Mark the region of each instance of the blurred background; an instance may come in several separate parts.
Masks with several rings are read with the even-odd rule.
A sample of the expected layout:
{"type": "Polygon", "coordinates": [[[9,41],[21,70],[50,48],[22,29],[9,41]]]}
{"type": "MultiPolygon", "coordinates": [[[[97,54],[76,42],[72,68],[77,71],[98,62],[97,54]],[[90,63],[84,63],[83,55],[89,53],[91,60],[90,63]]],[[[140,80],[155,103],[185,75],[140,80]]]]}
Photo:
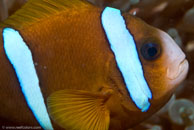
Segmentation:
{"type": "MultiPolygon", "coordinates": [[[[124,12],[128,12],[141,18],[147,23],[160,29],[168,33],[176,42],[182,49],[185,53],[189,62],[190,67],[188,75],[186,79],[179,87],[174,94],[171,99],[161,110],[145,121],[129,130],[194,130],[194,0],[87,0],[97,5],[102,7],[106,6],[110,6],[115,7],[120,9],[124,12]]],[[[0,21],[2,21],[12,14],[22,6],[27,0],[0,0],[0,21]]]]}

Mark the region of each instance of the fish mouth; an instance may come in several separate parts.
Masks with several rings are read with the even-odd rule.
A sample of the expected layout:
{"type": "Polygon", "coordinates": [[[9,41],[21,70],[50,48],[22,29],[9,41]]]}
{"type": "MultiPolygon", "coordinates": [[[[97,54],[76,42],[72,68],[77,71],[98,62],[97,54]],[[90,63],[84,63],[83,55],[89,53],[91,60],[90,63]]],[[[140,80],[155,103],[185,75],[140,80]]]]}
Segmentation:
{"type": "Polygon", "coordinates": [[[176,65],[172,67],[167,69],[167,78],[171,80],[174,80],[180,77],[185,78],[188,71],[188,62],[186,58],[186,56],[183,56],[182,60],[180,60],[182,61],[178,63],[180,64],[176,64],[176,65]]]}

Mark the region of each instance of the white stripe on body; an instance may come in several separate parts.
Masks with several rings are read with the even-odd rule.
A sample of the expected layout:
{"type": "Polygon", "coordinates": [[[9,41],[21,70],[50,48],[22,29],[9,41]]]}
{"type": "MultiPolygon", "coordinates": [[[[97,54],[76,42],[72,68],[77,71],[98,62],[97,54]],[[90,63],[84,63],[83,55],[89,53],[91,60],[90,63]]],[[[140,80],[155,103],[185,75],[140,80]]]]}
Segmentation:
{"type": "Polygon", "coordinates": [[[15,30],[10,28],[5,28],[3,31],[4,48],[7,56],[10,62],[15,70],[18,79],[23,93],[25,97],[26,101],[28,105],[32,111],[36,119],[39,123],[43,129],[52,130],[53,128],[47,111],[46,106],[44,102],[44,98],[43,97],[40,89],[38,76],[37,76],[33,61],[31,52],[24,41],[23,40],[19,33],[15,30]]]}
{"type": "Polygon", "coordinates": [[[106,7],[103,12],[102,15],[102,23],[103,27],[108,39],[112,50],[115,56],[117,64],[120,70],[125,82],[127,89],[129,92],[132,99],[138,108],[143,112],[148,110],[150,106],[149,99],[153,98],[152,97],[152,94],[146,81],[144,77],[143,70],[141,63],[139,59],[135,43],[133,39],[133,37],[128,30],[126,26],[125,21],[122,15],[121,14],[120,10],[109,7],[106,7]]]}

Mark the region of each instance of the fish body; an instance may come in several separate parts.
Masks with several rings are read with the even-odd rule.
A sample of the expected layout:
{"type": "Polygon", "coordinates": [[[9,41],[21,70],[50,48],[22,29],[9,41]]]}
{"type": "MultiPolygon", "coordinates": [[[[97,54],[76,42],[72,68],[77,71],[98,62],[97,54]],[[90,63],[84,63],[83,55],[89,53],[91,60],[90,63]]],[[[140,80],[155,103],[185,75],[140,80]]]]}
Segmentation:
{"type": "MultiPolygon", "coordinates": [[[[73,0],[68,2],[50,0],[48,1],[42,0],[34,2],[31,0],[19,11],[14,15],[7,19],[2,25],[0,39],[1,42],[0,47],[0,68],[1,72],[0,79],[0,90],[1,96],[0,100],[3,105],[0,111],[0,116],[3,123],[36,126],[39,125],[45,129],[60,129],[64,128],[69,129],[97,129],[124,130],[131,127],[145,119],[162,107],[168,100],[176,87],[186,76],[188,69],[188,63],[183,52],[181,50],[167,34],[155,28],[148,25],[139,19],[127,13],[120,14],[119,10],[110,8],[101,9],[85,2],[77,0],[73,0]],[[138,86],[131,86],[127,84],[128,80],[121,70],[122,68],[113,47],[114,40],[111,39],[112,32],[108,35],[106,20],[103,24],[103,13],[105,18],[113,18],[117,16],[123,20],[126,29],[128,30],[126,36],[130,35],[137,51],[131,54],[137,54],[137,61],[142,69],[142,74],[148,87],[141,90],[144,93],[138,95],[138,86]],[[19,63],[24,66],[24,77],[28,77],[33,84],[35,79],[28,75],[28,62],[22,61],[28,54],[32,62],[29,66],[34,67],[36,82],[41,94],[45,108],[44,112],[48,112],[48,126],[41,122],[39,116],[35,114],[37,108],[30,105],[32,101],[26,99],[29,95],[36,100],[38,94],[33,93],[34,89],[30,90],[28,95],[25,92],[25,78],[21,78],[19,70],[17,71],[17,66],[10,57],[8,52],[12,46],[6,47],[10,42],[9,35],[12,43],[17,42],[12,35],[20,39],[19,41],[27,45],[24,47],[28,50],[25,54],[25,49],[18,52],[14,50],[13,56],[20,53],[19,57],[23,57],[19,63]],[[147,54],[149,48],[156,49],[156,57],[147,54]],[[107,9],[110,10],[110,14],[105,15],[107,9]],[[109,16],[116,10],[114,17],[109,16]],[[137,94],[133,93],[137,90],[137,94]],[[145,94],[145,98],[141,97],[145,94]]],[[[133,81],[139,78],[133,71],[135,77],[133,81]]],[[[131,74],[131,69],[124,65],[131,74]]],[[[27,85],[27,90],[32,88],[27,85]]],[[[114,35],[119,38],[123,36],[114,35]]],[[[133,60],[129,63],[134,64],[133,60]]]]}

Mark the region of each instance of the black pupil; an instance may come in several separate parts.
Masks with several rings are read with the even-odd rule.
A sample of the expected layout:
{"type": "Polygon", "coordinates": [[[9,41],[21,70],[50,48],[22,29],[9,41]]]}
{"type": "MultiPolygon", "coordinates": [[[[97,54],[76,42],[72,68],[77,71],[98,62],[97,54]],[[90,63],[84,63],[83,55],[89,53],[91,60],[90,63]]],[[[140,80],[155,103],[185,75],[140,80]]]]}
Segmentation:
{"type": "Polygon", "coordinates": [[[144,43],[141,49],[141,53],[144,58],[144,59],[149,60],[155,60],[157,57],[158,59],[158,57],[160,53],[160,45],[155,43],[146,43],[145,45],[144,43]]]}
{"type": "Polygon", "coordinates": [[[155,47],[152,47],[148,48],[148,55],[151,57],[155,56],[157,53],[157,49],[155,47]]]}

